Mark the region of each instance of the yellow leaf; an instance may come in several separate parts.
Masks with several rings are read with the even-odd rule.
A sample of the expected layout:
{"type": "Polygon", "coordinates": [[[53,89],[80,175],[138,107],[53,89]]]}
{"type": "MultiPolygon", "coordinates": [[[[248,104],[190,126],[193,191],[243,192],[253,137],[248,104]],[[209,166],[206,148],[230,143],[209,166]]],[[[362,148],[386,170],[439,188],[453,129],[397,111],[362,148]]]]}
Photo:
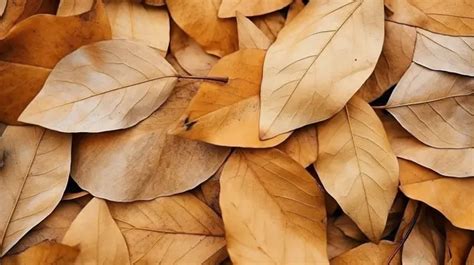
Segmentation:
{"type": "Polygon", "coordinates": [[[246,49],[258,49],[267,50],[272,42],[253,22],[238,12],[236,17],[237,21],[238,36],[239,42],[239,50],[246,49]]]}
{"type": "Polygon", "coordinates": [[[316,126],[312,125],[295,130],[289,138],[282,143],[275,147],[289,155],[292,159],[301,164],[305,168],[309,166],[317,160],[318,151],[317,130],[316,126]]]}
{"type": "MultiPolygon", "coordinates": [[[[378,244],[370,243],[366,243],[361,245],[346,252],[332,259],[331,260],[331,265],[376,265],[387,264],[389,258],[396,249],[397,245],[389,241],[382,241],[378,244]]],[[[399,264],[399,255],[396,256],[390,264],[399,264]]]]}
{"type": "Polygon", "coordinates": [[[72,247],[50,241],[45,241],[38,244],[15,256],[10,256],[6,257],[1,260],[3,265],[25,265],[29,264],[34,265],[34,264],[49,265],[67,265],[74,264],[74,262],[79,253],[79,251],[76,247],[72,247]]]}
{"type": "Polygon", "coordinates": [[[222,4],[221,2],[218,15],[221,18],[226,18],[233,17],[237,16],[238,11],[245,16],[252,16],[263,15],[283,8],[289,5],[293,0],[273,0],[269,1],[241,0],[222,0],[222,4]]]}

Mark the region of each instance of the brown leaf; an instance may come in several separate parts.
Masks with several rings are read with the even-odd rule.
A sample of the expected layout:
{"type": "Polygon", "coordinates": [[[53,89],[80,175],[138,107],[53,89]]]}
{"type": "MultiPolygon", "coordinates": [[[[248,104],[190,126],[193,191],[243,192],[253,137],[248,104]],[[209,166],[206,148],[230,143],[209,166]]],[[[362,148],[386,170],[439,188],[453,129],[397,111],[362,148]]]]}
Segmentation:
{"type": "Polygon", "coordinates": [[[57,16],[70,16],[79,15],[89,11],[93,8],[95,0],[60,0],[59,5],[57,11],[57,16]]]}
{"type": "Polygon", "coordinates": [[[13,256],[9,256],[2,259],[2,265],[25,265],[29,264],[54,265],[68,265],[73,264],[77,257],[79,253],[79,249],[65,245],[57,243],[53,241],[45,241],[38,244],[17,255],[13,256]]]}
{"type": "Polygon", "coordinates": [[[150,7],[144,6],[140,3],[136,1],[111,0],[107,0],[105,5],[107,13],[112,29],[112,39],[123,39],[141,42],[159,50],[161,55],[165,56],[166,55],[170,40],[170,21],[167,10],[163,8],[150,7]]]}
{"type": "Polygon", "coordinates": [[[289,138],[282,143],[275,147],[289,155],[292,159],[301,164],[305,168],[309,166],[317,160],[318,150],[317,127],[312,125],[295,130],[289,138]]]}
{"type": "Polygon", "coordinates": [[[34,16],[16,25],[0,43],[0,82],[4,88],[0,90],[0,121],[11,124],[16,124],[19,115],[40,90],[52,68],[62,57],[85,44],[111,38],[110,28],[102,2],[98,0],[92,10],[82,15],[67,17],[61,17],[45,15],[34,16]]]}
{"type": "Polygon", "coordinates": [[[300,165],[282,152],[275,149],[255,150],[248,150],[236,149],[225,165],[221,178],[221,187],[220,204],[225,227],[229,254],[233,262],[245,264],[252,263],[284,264],[295,263],[328,264],[326,245],[326,215],[324,205],[324,197],[310,174],[300,165]]]}
{"type": "Polygon", "coordinates": [[[177,135],[194,140],[198,140],[217,145],[228,146],[262,148],[275,146],[284,141],[290,134],[286,134],[267,140],[260,140],[258,133],[259,97],[262,68],[265,52],[257,49],[248,49],[235,52],[222,58],[212,69],[208,74],[212,76],[229,76],[229,81],[225,84],[214,82],[203,82],[199,90],[171,133],[177,135]]]}
{"type": "Polygon", "coordinates": [[[243,0],[222,0],[219,10],[218,15],[221,18],[226,18],[233,17],[237,16],[238,11],[245,16],[252,16],[263,15],[283,8],[289,5],[293,0],[279,0],[265,1],[243,0]]]}
{"type": "Polygon", "coordinates": [[[66,187],[69,174],[71,159],[71,136],[54,132],[37,127],[23,127],[9,126],[2,137],[4,142],[4,166],[0,170],[0,194],[2,201],[0,209],[0,251],[2,256],[31,229],[49,215],[60,201],[66,187]]]}
{"type": "Polygon", "coordinates": [[[109,206],[113,217],[118,224],[128,245],[132,264],[218,264],[227,257],[225,246],[224,232],[222,222],[218,216],[209,208],[195,197],[187,192],[176,196],[166,197],[144,202],[122,203],[110,203],[109,206]]]}
{"type": "Polygon", "coordinates": [[[8,0],[0,0],[0,17],[2,17],[5,11],[7,4],[8,0]]]}
{"type": "Polygon", "coordinates": [[[264,140],[306,125],[327,119],[336,114],[356,92],[373,71],[382,48],[384,27],[383,10],[383,0],[369,0],[348,2],[342,1],[313,0],[280,32],[277,39],[270,47],[265,57],[261,94],[260,137],[264,140]]]}
{"type": "Polygon", "coordinates": [[[305,6],[303,0],[294,0],[289,6],[286,19],[285,24],[286,25],[293,20],[294,16],[295,18],[305,6]]]}
{"type": "Polygon", "coordinates": [[[267,50],[272,42],[252,21],[241,14],[238,11],[236,16],[237,22],[238,35],[239,45],[239,50],[246,49],[258,49],[267,50]]]}
{"type": "Polygon", "coordinates": [[[147,5],[156,6],[162,6],[166,5],[165,0],[144,0],[143,3],[147,5]]]}
{"type": "Polygon", "coordinates": [[[327,246],[328,250],[328,254],[329,260],[360,245],[361,243],[351,238],[346,236],[338,227],[334,225],[334,219],[332,218],[328,220],[327,233],[328,240],[327,246]]]}
{"type": "Polygon", "coordinates": [[[197,89],[196,83],[188,80],[179,80],[167,102],[148,118],[136,126],[127,130],[96,134],[81,135],[75,144],[71,177],[85,190],[96,196],[115,201],[128,201],[150,199],[182,192],[193,188],[212,176],[225,160],[230,151],[228,148],[218,147],[166,134],[185,109],[197,89]],[[114,176],[111,182],[110,176],[114,176]]]}
{"type": "Polygon", "coordinates": [[[35,124],[58,131],[67,132],[100,132],[131,127],[152,114],[167,98],[171,92],[177,80],[177,73],[169,63],[155,50],[144,45],[124,40],[108,40],[84,46],[65,57],[57,64],[46,81],[44,87],[23,112],[20,117],[19,121],[35,124]]]}
{"type": "Polygon", "coordinates": [[[31,16],[38,12],[42,4],[43,0],[18,0],[14,1],[4,0],[0,2],[0,11],[1,15],[0,24],[0,39],[5,36],[14,25],[31,16]]]}
{"type": "Polygon", "coordinates": [[[394,116],[403,127],[419,140],[428,145],[439,148],[463,148],[474,147],[474,134],[472,130],[474,123],[474,117],[471,112],[474,107],[474,79],[464,76],[449,73],[430,70],[417,64],[413,63],[404,75],[393,92],[385,108],[394,116]]]}
{"type": "Polygon", "coordinates": [[[341,230],[344,234],[345,235],[355,240],[360,241],[366,241],[366,237],[363,233],[357,226],[346,214],[342,214],[342,215],[336,218],[334,222],[334,225],[341,230]]]}
{"type": "Polygon", "coordinates": [[[275,40],[278,34],[283,27],[285,22],[285,19],[281,13],[282,12],[273,12],[268,14],[260,16],[252,17],[251,20],[272,42],[275,40]]]}
{"type": "Polygon", "coordinates": [[[474,264],[474,246],[473,246],[470,251],[468,257],[466,261],[466,265],[470,265],[474,264]]]}
{"type": "Polygon", "coordinates": [[[455,227],[447,221],[445,223],[446,236],[445,247],[445,255],[444,264],[447,265],[460,265],[469,264],[466,261],[472,246],[474,245],[474,232],[472,231],[460,229],[455,227]]]}
{"type": "Polygon", "coordinates": [[[211,207],[214,211],[220,215],[221,215],[221,211],[219,203],[220,187],[220,178],[222,173],[223,167],[222,165],[217,172],[209,179],[205,182],[201,184],[200,189],[202,192],[204,199],[205,203],[211,207]]]}
{"type": "Polygon", "coordinates": [[[430,170],[420,166],[407,160],[399,159],[400,171],[400,189],[406,196],[412,199],[421,201],[441,212],[451,223],[457,227],[465,229],[474,229],[474,219],[471,217],[474,212],[474,197],[471,195],[474,188],[474,178],[467,178],[461,179],[444,177],[430,170]]]}
{"type": "Polygon", "coordinates": [[[380,97],[383,93],[389,89],[399,81],[412,62],[416,39],[416,28],[392,22],[386,21],[385,24],[385,31],[384,42],[381,54],[375,67],[374,71],[371,75],[365,82],[357,93],[360,96],[368,102],[372,101],[380,97]]]}
{"type": "Polygon", "coordinates": [[[217,17],[218,9],[222,0],[166,0],[168,9],[173,19],[180,28],[184,30],[187,34],[203,47],[206,52],[221,57],[233,52],[238,49],[236,21],[232,19],[221,19],[217,17]]]}
{"type": "Polygon", "coordinates": [[[370,240],[377,242],[380,238],[386,224],[388,213],[397,193],[398,179],[398,167],[396,158],[392,151],[381,122],[375,113],[367,103],[358,97],[353,97],[343,110],[330,119],[320,124],[318,128],[319,153],[315,166],[322,183],[330,195],[336,199],[344,211],[358,226],[370,240]]]}
{"type": "Polygon", "coordinates": [[[92,264],[129,265],[130,263],[127,246],[118,226],[113,220],[105,201],[94,197],[77,216],[66,233],[61,243],[66,245],[79,247],[80,253],[76,260],[75,264],[92,264]]]}
{"type": "Polygon", "coordinates": [[[415,51],[413,61],[417,63],[433,70],[440,70],[474,77],[474,61],[469,59],[473,57],[474,37],[453,37],[433,33],[418,28],[415,51]]]}
{"type": "Polygon", "coordinates": [[[433,0],[429,1],[421,0],[385,0],[385,4],[389,9],[390,13],[387,17],[388,20],[417,27],[421,27],[431,31],[449,35],[474,35],[474,7],[469,1],[455,1],[455,2],[440,0],[433,0]]]}
{"type": "MultiPolygon", "coordinates": [[[[382,241],[378,244],[370,243],[366,243],[361,245],[346,252],[332,259],[331,260],[331,265],[376,265],[387,264],[388,259],[395,249],[396,249],[397,245],[389,241],[382,241]]],[[[391,264],[399,264],[399,254],[392,262],[391,264]]]]}

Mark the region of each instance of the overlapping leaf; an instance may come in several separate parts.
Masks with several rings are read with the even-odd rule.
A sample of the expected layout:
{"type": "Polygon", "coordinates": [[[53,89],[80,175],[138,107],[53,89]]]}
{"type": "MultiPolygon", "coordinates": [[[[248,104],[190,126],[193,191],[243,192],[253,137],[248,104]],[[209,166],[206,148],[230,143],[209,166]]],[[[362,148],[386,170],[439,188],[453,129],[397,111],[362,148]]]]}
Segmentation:
{"type": "Polygon", "coordinates": [[[266,14],[281,9],[290,4],[293,0],[275,0],[269,1],[265,0],[261,1],[247,0],[222,0],[222,2],[220,5],[218,15],[220,18],[224,18],[235,17],[239,11],[241,13],[245,16],[254,16],[266,14]]]}
{"type": "Polygon", "coordinates": [[[236,17],[237,21],[238,36],[239,42],[239,49],[260,49],[265,50],[269,47],[272,42],[253,22],[244,16],[240,13],[237,13],[236,17]]]}
{"type": "Polygon", "coordinates": [[[24,252],[17,255],[11,256],[6,257],[1,260],[3,265],[21,265],[30,264],[53,265],[62,265],[73,264],[79,254],[79,250],[75,247],[65,245],[51,241],[45,241],[30,248],[24,252]]]}

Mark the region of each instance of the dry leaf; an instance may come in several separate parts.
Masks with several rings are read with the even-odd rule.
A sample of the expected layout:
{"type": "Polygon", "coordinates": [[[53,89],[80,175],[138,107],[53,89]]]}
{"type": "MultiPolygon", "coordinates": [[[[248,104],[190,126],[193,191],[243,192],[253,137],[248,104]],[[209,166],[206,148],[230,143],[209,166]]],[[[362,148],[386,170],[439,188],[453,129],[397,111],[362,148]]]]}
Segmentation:
{"type": "Polygon", "coordinates": [[[380,114],[379,116],[382,120],[393,150],[397,157],[413,161],[438,173],[445,176],[456,177],[469,177],[474,176],[474,168],[472,165],[472,160],[474,156],[474,148],[452,149],[440,149],[431,147],[424,144],[411,135],[392,117],[387,114],[380,114]]]}
{"type": "Polygon", "coordinates": [[[415,51],[413,61],[417,63],[433,70],[440,70],[470,76],[474,76],[474,37],[452,37],[433,33],[424,30],[418,29],[415,51]]]}
{"type": "Polygon", "coordinates": [[[85,196],[90,195],[87,191],[80,191],[78,192],[67,192],[63,195],[62,199],[63,201],[74,200],[85,196]]]}
{"type": "Polygon", "coordinates": [[[474,178],[468,178],[460,179],[443,177],[432,171],[407,160],[399,159],[400,171],[400,189],[406,196],[412,199],[421,201],[441,212],[451,223],[457,227],[470,230],[474,229],[474,218],[472,218],[474,211],[474,198],[471,193],[474,189],[474,178]]]}
{"type": "Polygon", "coordinates": [[[289,138],[279,145],[275,147],[289,155],[292,159],[301,164],[305,168],[309,166],[317,160],[318,150],[317,127],[312,125],[295,130],[289,138]]]}
{"type": "Polygon", "coordinates": [[[474,263],[474,246],[473,246],[470,251],[468,257],[466,261],[466,265],[473,265],[474,263]]]}
{"type": "Polygon", "coordinates": [[[224,232],[222,222],[213,211],[191,194],[186,193],[179,195],[155,199],[151,201],[127,203],[110,203],[109,206],[113,217],[118,224],[128,245],[132,264],[218,264],[227,257],[225,246],[224,232]]]}
{"type": "Polygon", "coordinates": [[[35,127],[23,127],[9,126],[2,136],[5,150],[4,166],[0,170],[0,194],[2,200],[0,211],[0,251],[2,256],[31,229],[49,215],[60,201],[66,187],[69,174],[71,159],[71,136],[35,127]]]}
{"type": "Polygon", "coordinates": [[[14,25],[31,16],[38,12],[42,4],[43,0],[14,0],[16,1],[9,0],[0,1],[0,8],[1,12],[0,21],[0,39],[4,37],[14,25]]]}
{"type": "Polygon", "coordinates": [[[144,0],[143,3],[147,5],[156,6],[162,6],[166,5],[165,0],[144,0]]]}
{"type": "Polygon", "coordinates": [[[367,0],[350,2],[343,0],[332,1],[322,0],[313,0],[280,32],[276,41],[270,47],[265,58],[261,94],[260,138],[267,139],[309,124],[327,119],[336,114],[356,92],[373,71],[382,48],[384,27],[382,0],[367,0]]]}
{"type": "Polygon", "coordinates": [[[345,235],[353,239],[361,242],[366,241],[366,237],[363,233],[357,226],[346,214],[342,214],[342,215],[336,218],[334,222],[334,225],[341,230],[344,234],[345,235]]]}
{"type": "Polygon", "coordinates": [[[23,112],[18,120],[23,122],[35,124],[58,131],[67,132],[100,132],[131,127],[150,115],[165,101],[175,85],[177,78],[177,73],[169,63],[155,50],[144,45],[124,40],[108,40],[84,46],[65,57],[57,64],[46,81],[44,87],[23,112]]]}
{"type": "Polygon", "coordinates": [[[408,199],[408,201],[404,210],[404,212],[397,231],[396,232],[395,237],[395,241],[400,243],[409,231],[409,227],[411,226],[412,222],[415,222],[415,216],[419,215],[418,211],[422,210],[417,208],[424,207],[422,203],[414,200],[408,199]]]}
{"type": "Polygon", "coordinates": [[[192,39],[174,23],[171,23],[171,33],[170,50],[173,55],[179,63],[179,64],[184,70],[190,74],[200,76],[206,76],[210,70],[217,62],[219,58],[213,55],[208,54],[192,39]]]}
{"type": "Polygon", "coordinates": [[[220,179],[223,168],[223,166],[221,166],[217,172],[209,179],[200,186],[200,189],[204,198],[204,202],[211,207],[214,211],[220,215],[221,215],[221,211],[219,203],[220,187],[220,179]]]}
{"type": "Polygon", "coordinates": [[[272,42],[253,22],[241,14],[242,13],[237,12],[237,17],[236,15],[237,23],[238,35],[239,45],[239,49],[253,49],[251,48],[258,49],[267,50],[272,42]]]}
{"type": "Polygon", "coordinates": [[[294,0],[289,6],[285,23],[285,25],[292,21],[294,17],[296,17],[305,6],[303,0],[294,0]]]}
{"type": "MultiPolygon", "coordinates": [[[[361,245],[346,252],[332,259],[331,260],[331,265],[376,265],[387,264],[388,259],[395,249],[396,249],[397,245],[389,241],[382,241],[378,244],[370,243],[366,243],[361,245]]],[[[399,264],[399,255],[395,257],[391,264],[399,264]]],[[[412,264],[411,262],[406,264],[412,264]]]]}
{"type": "Polygon", "coordinates": [[[83,13],[87,12],[93,8],[95,0],[60,0],[59,5],[57,11],[57,16],[70,16],[79,15],[83,13]]]}
{"type": "Polygon", "coordinates": [[[283,8],[289,5],[293,0],[273,0],[269,1],[265,0],[264,1],[246,0],[222,0],[219,10],[218,15],[220,18],[224,18],[235,17],[239,12],[246,16],[252,16],[263,15],[283,8]]]}
{"type": "Polygon", "coordinates": [[[285,22],[285,19],[281,13],[282,12],[273,12],[268,14],[251,18],[251,20],[269,39],[273,42],[276,38],[278,34],[283,27],[285,22]]]}
{"type": "Polygon", "coordinates": [[[460,229],[453,226],[447,221],[445,223],[446,236],[445,247],[445,259],[444,265],[465,265],[471,248],[474,244],[474,232],[472,231],[460,229]]]}
{"type": "Polygon", "coordinates": [[[2,17],[5,11],[8,0],[0,0],[0,17],[2,17]]]}
{"type": "Polygon", "coordinates": [[[383,93],[389,89],[399,81],[412,62],[416,39],[416,28],[387,21],[385,23],[385,34],[383,48],[374,71],[371,75],[365,82],[357,93],[360,96],[368,102],[372,101],[380,97],[383,93]]]}
{"type": "Polygon", "coordinates": [[[77,216],[66,233],[61,243],[70,246],[76,246],[80,249],[80,253],[77,258],[75,264],[129,265],[130,263],[127,246],[118,226],[113,220],[105,201],[94,197],[77,216]]]}
{"type": "Polygon", "coordinates": [[[34,264],[47,265],[67,265],[74,264],[74,262],[79,253],[79,249],[51,241],[44,241],[26,250],[26,251],[14,256],[10,256],[6,257],[1,260],[3,265],[25,265],[29,264],[34,265],[34,264]]]}
{"type": "Polygon", "coordinates": [[[230,151],[228,148],[218,147],[166,134],[170,127],[184,111],[197,88],[196,82],[187,80],[180,80],[166,103],[148,118],[136,126],[128,130],[96,134],[81,135],[75,144],[71,177],[85,190],[96,196],[115,201],[126,201],[150,199],[182,192],[193,188],[212,176],[225,160],[230,151]]]}
{"type": "Polygon", "coordinates": [[[81,15],[69,17],[61,17],[45,15],[34,16],[16,25],[0,43],[0,82],[4,88],[0,90],[0,120],[5,123],[16,124],[19,115],[40,90],[50,71],[59,60],[67,54],[85,44],[111,38],[111,33],[103,5],[101,1],[97,1],[92,11],[81,15]],[[51,47],[55,47],[53,53],[51,47]]]}
{"type": "Polygon", "coordinates": [[[474,6],[470,1],[460,0],[451,1],[437,0],[426,1],[424,0],[385,0],[385,5],[390,11],[387,17],[388,20],[400,23],[424,28],[431,31],[451,35],[474,35],[474,6]]]}
{"type": "Polygon", "coordinates": [[[328,242],[327,241],[328,254],[329,260],[360,245],[361,243],[351,238],[346,236],[341,230],[334,225],[334,219],[332,218],[328,220],[327,232],[328,242]]]}
{"type": "Polygon", "coordinates": [[[303,167],[282,152],[275,149],[257,150],[248,150],[236,149],[226,163],[221,178],[221,187],[220,202],[225,228],[229,254],[234,263],[251,264],[286,264],[290,263],[329,264],[326,249],[326,214],[324,206],[324,196],[318,188],[314,179],[303,167]]]}
{"type": "Polygon", "coordinates": [[[474,107],[474,79],[464,76],[443,72],[433,71],[414,63],[410,67],[399,82],[392,94],[385,108],[394,116],[403,127],[419,140],[428,145],[439,148],[461,148],[474,147],[474,117],[472,114],[474,107]]]}
{"type": "Polygon", "coordinates": [[[167,10],[162,8],[150,7],[144,6],[140,3],[132,0],[106,0],[106,10],[112,29],[112,39],[123,39],[141,42],[159,50],[162,56],[166,55],[170,40],[170,21],[167,10]]]}
{"type": "Polygon", "coordinates": [[[318,132],[319,152],[315,167],[322,183],[330,195],[334,197],[346,214],[351,218],[370,240],[377,242],[380,238],[386,224],[388,213],[397,193],[398,179],[398,167],[396,158],[392,151],[381,122],[375,113],[367,103],[358,97],[354,97],[348,103],[346,107],[332,118],[318,125],[318,132]]]}
{"type": "Polygon", "coordinates": [[[256,49],[248,49],[235,52],[222,58],[212,69],[208,74],[212,76],[226,76],[230,79],[227,83],[207,82],[202,83],[198,92],[191,102],[184,114],[180,118],[175,127],[170,133],[194,140],[198,140],[217,145],[228,146],[262,148],[275,146],[284,141],[290,134],[286,134],[267,140],[260,140],[258,132],[259,100],[260,82],[265,51],[256,49]]]}
{"type": "Polygon", "coordinates": [[[222,0],[166,0],[167,6],[172,17],[176,24],[200,45],[201,45],[206,52],[221,57],[233,52],[238,49],[236,21],[232,19],[222,19],[217,17],[218,9],[222,0]]]}

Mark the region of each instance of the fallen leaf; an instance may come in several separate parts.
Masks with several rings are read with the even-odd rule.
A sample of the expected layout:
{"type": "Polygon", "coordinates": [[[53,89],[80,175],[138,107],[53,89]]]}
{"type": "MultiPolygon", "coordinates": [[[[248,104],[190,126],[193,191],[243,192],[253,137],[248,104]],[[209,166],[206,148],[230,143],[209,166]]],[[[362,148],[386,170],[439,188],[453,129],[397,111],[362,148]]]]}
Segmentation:
{"type": "Polygon", "coordinates": [[[112,0],[107,0],[105,6],[112,30],[112,39],[123,39],[141,42],[159,50],[161,55],[164,57],[167,52],[170,40],[170,23],[168,13],[166,9],[160,8],[143,6],[142,4],[136,1],[112,0]]]}
{"type": "Polygon", "coordinates": [[[236,16],[237,22],[238,35],[239,45],[239,50],[246,49],[258,49],[267,50],[272,42],[252,21],[241,14],[238,11],[236,16]]]}
{"type": "Polygon", "coordinates": [[[4,88],[0,90],[0,121],[10,124],[18,124],[17,119],[20,114],[40,90],[51,70],[58,61],[67,54],[83,45],[105,39],[109,39],[111,35],[110,29],[102,2],[97,0],[93,10],[82,15],[67,17],[62,17],[46,15],[38,15],[27,19],[16,25],[0,43],[0,82],[4,88]],[[51,51],[54,46],[54,52],[51,51]]]}
{"type": "Polygon", "coordinates": [[[365,82],[357,93],[360,96],[367,101],[370,102],[380,97],[385,92],[398,82],[406,71],[412,62],[415,47],[416,37],[416,28],[388,21],[385,21],[385,31],[384,42],[381,55],[378,60],[373,73],[371,75],[365,82]]]}
{"type": "Polygon", "coordinates": [[[334,219],[332,218],[328,220],[327,231],[327,242],[328,254],[329,260],[344,253],[362,244],[361,243],[351,238],[346,236],[338,227],[334,225],[334,219]]]}
{"type": "Polygon", "coordinates": [[[194,140],[198,140],[217,145],[226,146],[262,148],[275,146],[284,141],[290,134],[286,134],[267,140],[260,140],[258,132],[259,102],[260,82],[265,51],[256,49],[247,49],[235,52],[222,58],[212,69],[208,74],[212,76],[227,76],[230,80],[225,84],[214,82],[203,82],[199,90],[174,128],[170,133],[194,140]]]}
{"type": "Polygon", "coordinates": [[[472,246],[474,245],[474,232],[472,231],[460,229],[455,227],[447,221],[445,223],[446,238],[445,245],[444,264],[449,265],[462,265],[467,264],[466,261],[472,246]]]}
{"type": "Polygon", "coordinates": [[[128,245],[132,264],[218,264],[227,257],[225,246],[224,232],[222,222],[218,216],[208,207],[194,196],[188,193],[161,198],[150,201],[127,203],[108,203],[113,217],[118,224],[128,245]]]}
{"type": "Polygon", "coordinates": [[[147,5],[156,6],[162,6],[166,5],[166,4],[165,0],[144,0],[143,3],[147,5]]]}
{"type": "Polygon", "coordinates": [[[8,0],[0,0],[0,17],[2,17],[5,11],[8,0]]]}
{"type": "Polygon", "coordinates": [[[412,199],[422,201],[442,213],[451,223],[457,227],[470,230],[474,229],[474,220],[472,217],[474,213],[474,199],[471,195],[474,188],[474,178],[467,178],[461,179],[444,177],[432,171],[407,160],[399,159],[400,171],[400,190],[408,197],[412,199]]]}
{"type": "Polygon", "coordinates": [[[83,196],[91,195],[86,191],[81,191],[79,192],[65,193],[62,198],[63,201],[74,200],[78,198],[85,197],[83,196]]]}
{"type": "Polygon", "coordinates": [[[248,150],[236,149],[224,166],[221,178],[220,204],[224,223],[229,254],[233,262],[245,264],[252,263],[285,264],[292,263],[329,264],[326,249],[326,215],[324,205],[324,196],[318,188],[314,179],[303,167],[282,152],[275,149],[255,150],[248,150]]]}
{"type": "Polygon", "coordinates": [[[474,35],[474,6],[468,1],[453,1],[434,0],[430,1],[418,0],[385,0],[385,4],[390,11],[387,20],[395,22],[423,28],[431,31],[449,35],[474,35]]]}
{"type": "Polygon", "coordinates": [[[474,62],[473,58],[474,37],[455,37],[442,35],[433,33],[418,28],[417,33],[416,45],[413,60],[415,62],[430,69],[450,72],[474,77],[474,62]]]}
{"type": "Polygon", "coordinates": [[[214,211],[220,215],[221,215],[221,211],[219,203],[220,187],[220,178],[222,173],[223,167],[222,165],[217,172],[209,179],[203,183],[202,184],[200,188],[202,192],[204,199],[205,203],[211,207],[214,211]]]}
{"type": "Polygon", "coordinates": [[[410,232],[409,229],[412,223],[412,222],[416,222],[416,220],[414,220],[417,214],[419,217],[419,213],[416,213],[421,210],[417,208],[424,207],[422,203],[414,200],[408,199],[408,201],[404,210],[404,212],[397,231],[395,235],[395,241],[397,242],[401,242],[406,235],[410,232]]]}
{"type": "Polygon", "coordinates": [[[303,1],[304,0],[294,0],[289,6],[286,19],[285,24],[286,25],[293,20],[293,18],[297,16],[300,12],[300,11],[304,9],[305,5],[303,1]]]}
{"type": "Polygon", "coordinates": [[[273,42],[276,38],[278,34],[283,27],[285,22],[285,18],[283,16],[280,12],[273,12],[268,14],[254,17],[250,18],[253,23],[273,42]]]}
{"type": "Polygon", "coordinates": [[[76,246],[81,250],[76,260],[75,264],[94,264],[129,265],[130,263],[127,246],[118,226],[113,220],[105,201],[94,197],[77,216],[66,233],[61,243],[70,246],[76,246]]]}
{"type": "Polygon", "coordinates": [[[334,222],[334,225],[339,229],[347,236],[353,239],[361,242],[366,241],[366,237],[363,233],[357,226],[346,214],[342,214],[342,215],[336,218],[334,222]]]}
{"type": "Polygon", "coordinates": [[[40,8],[42,4],[43,0],[19,0],[13,1],[5,0],[0,3],[1,16],[0,23],[0,39],[6,35],[14,25],[31,16],[37,13],[40,8]]]}
{"type": "Polygon", "coordinates": [[[358,90],[374,69],[382,48],[384,27],[383,10],[383,1],[379,0],[349,1],[343,0],[331,1],[323,0],[313,0],[280,32],[277,39],[270,47],[265,57],[261,94],[260,135],[261,139],[267,139],[309,124],[327,119],[336,114],[358,90]],[[337,64],[331,63],[337,60],[337,64]]]}
{"type": "Polygon", "coordinates": [[[425,145],[410,134],[392,117],[387,114],[380,114],[379,116],[382,120],[393,150],[397,157],[412,161],[425,167],[429,168],[438,173],[445,176],[456,177],[469,177],[474,176],[474,168],[472,165],[472,159],[474,156],[474,148],[452,149],[440,149],[425,145]]]}
{"type": "Polygon", "coordinates": [[[474,246],[473,246],[470,251],[468,257],[466,261],[466,265],[470,265],[474,264],[474,246]]]}
{"type": "MultiPolygon", "coordinates": [[[[371,243],[367,243],[363,244],[344,253],[332,259],[331,260],[331,265],[374,265],[387,264],[388,259],[395,249],[396,249],[397,245],[392,242],[383,240],[378,244],[371,243]]],[[[394,259],[391,264],[399,264],[399,254],[394,259]]]]}
{"type": "Polygon", "coordinates": [[[3,265],[24,265],[28,264],[55,265],[68,265],[73,264],[79,254],[79,250],[77,248],[68,246],[58,243],[51,241],[45,241],[38,244],[17,255],[11,256],[6,257],[1,260],[3,265]]]}
{"type": "Polygon", "coordinates": [[[398,179],[398,167],[396,158],[392,151],[381,122],[375,113],[367,103],[358,97],[354,97],[348,103],[346,107],[332,118],[318,125],[318,138],[319,148],[318,159],[314,165],[322,183],[330,195],[335,198],[345,213],[351,218],[370,240],[378,243],[386,225],[388,213],[397,193],[398,179]]]}
{"type": "Polygon", "coordinates": [[[425,144],[433,147],[442,148],[463,148],[474,147],[474,135],[472,131],[474,124],[474,117],[472,113],[474,101],[474,79],[464,76],[443,72],[433,71],[414,63],[409,68],[395,88],[385,108],[391,113],[404,128],[419,140],[425,144]]]}
{"type": "Polygon", "coordinates": [[[35,127],[23,127],[9,126],[2,137],[4,142],[5,153],[4,164],[0,171],[0,182],[3,189],[0,189],[0,195],[2,202],[0,209],[0,243],[2,256],[30,230],[50,214],[60,201],[66,187],[69,174],[71,159],[71,136],[35,127]]]}
{"type": "Polygon", "coordinates": [[[82,47],[65,57],[57,64],[45,83],[44,87],[23,112],[18,119],[23,122],[35,124],[58,131],[67,132],[101,132],[131,127],[151,115],[167,98],[171,92],[177,80],[177,73],[169,63],[155,50],[144,45],[124,40],[110,40],[96,43],[82,47]]]}
{"type": "Polygon", "coordinates": [[[94,195],[114,201],[122,201],[145,200],[186,191],[195,187],[213,175],[222,164],[230,152],[228,148],[218,147],[166,134],[185,109],[197,89],[197,83],[184,79],[179,81],[165,104],[161,107],[148,118],[136,126],[127,130],[96,134],[87,134],[79,136],[74,146],[73,155],[72,178],[78,183],[80,187],[94,195]]]}
{"type": "Polygon", "coordinates": [[[95,0],[60,0],[59,5],[57,11],[57,16],[72,16],[79,15],[85,13],[89,11],[93,8],[95,0]]]}
{"type": "Polygon", "coordinates": [[[284,152],[289,155],[292,159],[301,164],[305,168],[311,165],[317,160],[318,150],[317,128],[313,124],[305,127],[295,130],[290,137],[276,147],[278,149],[284,152]]]}
{"type": "Polygon", "coordinates": [[[222,0],[219,10],[218,15],[221,18],[237,17],[237,13],[241,13],[245,16],[252,16],[263,15],[283,8],[289,5],[293,0],[279,0],[265,1],[243,0],[222,0]]]}
{"type": "Polygon", "coordinates": [[[183,30],[200,45],[202,46],[205,51],[213,55],[220,57],[231,53],[238,49],[236,21],[232,19],[222,19],[217,17],[218,9],[222,0],[166,0],[167,6],[171,16],[178,26],[183,30]]]}

